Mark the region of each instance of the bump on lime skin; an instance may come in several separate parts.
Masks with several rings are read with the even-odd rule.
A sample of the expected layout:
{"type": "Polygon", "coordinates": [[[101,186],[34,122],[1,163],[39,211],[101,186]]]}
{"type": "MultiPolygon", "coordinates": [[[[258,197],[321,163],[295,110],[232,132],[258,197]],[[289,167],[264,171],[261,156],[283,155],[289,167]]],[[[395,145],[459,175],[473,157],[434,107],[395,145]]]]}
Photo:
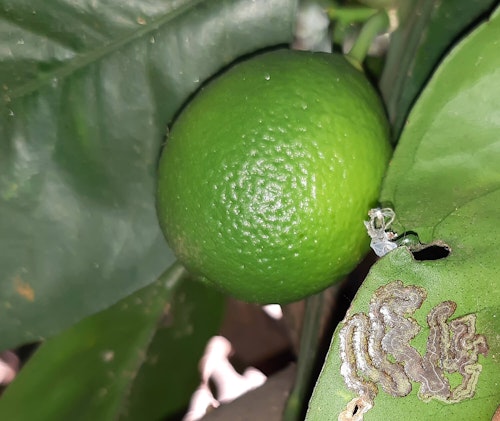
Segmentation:
{"type": "Polygon", "coordinates": [[[356,266],[368,250],[369,242],[363,223],[369,209],[376,204],[381,183],[391,152],[387,122],[381,102],[365,76],[339,55],[281,50],[260,55],[236,65],[202,89],[175,121],[159,163],[158,212],[160,223],[169,244],[180,261],[191,271],[206,278],[208,282],[242,300],[263,303],[284,303],[294,301],[317,292],[340,280],[356,266]]]}

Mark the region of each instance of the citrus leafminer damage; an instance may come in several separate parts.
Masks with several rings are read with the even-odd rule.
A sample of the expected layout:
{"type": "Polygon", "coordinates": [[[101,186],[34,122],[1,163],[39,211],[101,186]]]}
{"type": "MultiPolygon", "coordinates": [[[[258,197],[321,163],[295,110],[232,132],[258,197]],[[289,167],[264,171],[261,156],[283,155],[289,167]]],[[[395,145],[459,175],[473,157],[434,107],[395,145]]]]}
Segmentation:
{"type": "Polygon", "coordinates": [[[348,388],[359,396],[352,400],[339,416],[339,420],[363,420],[363,414],[372,407],[380,386],[383,391],[395,397],[402,397],[408,395],[412,389],[412,381],[420,384],[418,395],[420,400],[427,402],[434,398],[447,403],[456,403],[474,396],[476,386],[482,367],[478,362],[479,354],[486,356],[488,349],[487,341],[484,335],[476,334],[476,314],[469,314],[450,320],[458,305],[452,301],[444,301],[435,306],[427,316],[429,332],[425,354],[421,355],[409,342],[420,332],[421,326],[410,316],[420,308],[427,295],[425,288],[413,285],[405,285],[399,279],[377,289],[371,300],[368,314],[358,313],[347,318],[340,334],[341,373],[348,388]],[[452,388],[446,374],[458,373],[461,377],[461,383],[452,388]]]}

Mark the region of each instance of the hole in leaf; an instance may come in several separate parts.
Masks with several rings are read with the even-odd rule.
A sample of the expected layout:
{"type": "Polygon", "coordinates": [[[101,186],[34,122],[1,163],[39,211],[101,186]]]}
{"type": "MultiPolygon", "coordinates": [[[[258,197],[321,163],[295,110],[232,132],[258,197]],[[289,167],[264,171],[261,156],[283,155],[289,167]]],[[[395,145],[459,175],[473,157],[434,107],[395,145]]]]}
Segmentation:
{"type": "Polygon", "coordinates": [[[420,261],[437,260],[442,259],[448,257],[451,252],[451,250],[449,246],[443,243],[434,243],[423,247],[417,250],[413,250],[412,252],[414,259],[420,261]]]}

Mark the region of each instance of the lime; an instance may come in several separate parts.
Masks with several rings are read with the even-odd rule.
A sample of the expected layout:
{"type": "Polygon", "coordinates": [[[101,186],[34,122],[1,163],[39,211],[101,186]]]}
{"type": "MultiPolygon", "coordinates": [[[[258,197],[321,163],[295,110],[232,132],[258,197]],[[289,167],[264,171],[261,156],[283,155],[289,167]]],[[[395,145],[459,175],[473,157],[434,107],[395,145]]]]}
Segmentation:
{"type": "Polygon", "coordinates": [[[263,54],[239,63],[204,87],[179,115],[170,132],[159,164],[158,209],[159,220],[168,242],[179,260],[192,272],[237,298],[258,303],[286,303],[313,294],[338,281],[352,270],[368,250],[369,240],[363,222],[369,209],[376,204],[381,183],[391,152],[388,140],[388,127],[382,104],[368,80],[341,55],[280,50],[263,54]]]}

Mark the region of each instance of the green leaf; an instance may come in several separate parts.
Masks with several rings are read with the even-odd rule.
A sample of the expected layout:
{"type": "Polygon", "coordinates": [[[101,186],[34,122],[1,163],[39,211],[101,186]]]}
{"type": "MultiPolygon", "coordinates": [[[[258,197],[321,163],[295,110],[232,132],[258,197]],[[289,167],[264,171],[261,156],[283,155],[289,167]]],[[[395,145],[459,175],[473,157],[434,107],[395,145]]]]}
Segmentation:
{"type": "Polygon", "coordinates": [[[156,330],[155,335],[148,348],[146,358],[134,380],[124,406],[120,419],[141,421],[163,419],[167,415],[177,415],[186,408],[192,394],[200,382],[199,362],[209,338],[216,334],[221,324],[225,307],[223,296],[199,282],[190,279],[180,285],[167,306],[168,312],[156,330]]]}
{"type": "MultiPolygon", "coordinates": [[[[381,202],[393,205],[400,223],[404,229],[417,231],[422,241],[427,242],[436,239],[435,229],[449,214],[475,199],[494,191],[500,187],[500,175],[498,164],[500,156],[498,98],[500,94],[500,60],[497,44],[500,40],[500,21],[498,17],[482,25],[455,48],[435,73],[412,112],[394,155],[386,178],[381,196],[381,202]]],[[[491,208],[492,213],[496,214],[496,208],[491,208]]]]}
{"type": "MultiPolygon", "coordinates": [[[[487,356],[479,355],[479,362],[482,366],[473,398],[452,404],[434,399],[426,403],[417,396],[420,384],[414,382],[410,394],[403,397],[395,397],[382,390],[378,384],[378,394],[375,398],[373,408],[364,414],[364,421],[378,421],[391,419],[430,420],[443,421],[449,419],[460,421],[491,419],[500,399],[498,380],[500,376],[500,339],[498,335],[500,328],[499,284],[494,281],[499,269],[489,268],[481,271],[477,269],[486,259],[478,262],[470,250],[483,239],[477,238],[461,245],[465,248],[452,253],[448,258],[436,261],[415,261],[407,249],[402,247],[390,253],[375,265],[357,294],[346,317],[359,313],[370,314],[369,302],[376,289],[399,279],[406,285],[422,286],[428,294],[420,309],[412,315],[422,328],[412,344],[424,355],[429,331],[426,318],[432,308],[447,300],[455,301],[458,307],[450,320],[472,314],[476,315],[476,333],[486,336],[489,348],[487,356]]],[[[309,405],[307,421],[337,421],[339,415],[357,394],[348,389],[341,373],[340,342],[339,331],[345,324],[346,319],[338,327],[309,405]]],[[[474,209],[467,209],[452,216],[441,234],[456,235],[471,217],[484,217],[474,209]]],[[[461,381],[461,377],[456,372],[450,378],[454,386],[461,381]]],[[[487,246],[482,243],[476,254],[487,250],[487,246]]],[[[500,194],[491,195],[490,200],[500,200],[500,194]]],[[[497,237],[494,246],[500,247],[497,237]]],[[[491,205],[488,200],[482,204],[491,205]]]]}
{"type": "MultiPolygon", "coordinates": [[[[417,260],[407,247],[399,247],[378,261],[359,290],[344,320],[337,328],[320,377],[311,400],[307,420],[337,420],[339,415],[358,394],[348,388],[344,376],[354,385],[348,374],[348,366],[365,382],[372,378],[377,387],[373,405],[363,416],[364,421],[395,419],[464,421],[491,419],[500,401],[498,382],[500,375],[500,285],[497,280],[500,267],[498,259],[500,216],[497,209],[500,198],[500,144],[498,136],[500,121],[497,104],[500,96],[500,63],[497,46],[500,41],[500,16],[497,12],[489,21],[478,28],[456,47],[440,66],[412,110],[389,168],[381,200],[392,206],[396,213],[399,229],[416,231],[424,242],[445,243],[451,251],[447,257],[436,260],[417,260]],[[412,380],[410,394],[400,397],[384,390],[381,385],[384,374],[377,370],[369,374],[361,374],[361,369],[345,363],[354,354],[354,361],[362,361],[366,354],[353,348],[356,344],[370,346],[371,360],[376,362],[380,343],[375,334],[377,327],[385,338],[399,330],[399,335],[390,341],[383,342],[382,353],[390,364],[398,362],[390,347],[401,353],[404,345],[410,345],[422,356],[449,356],[432,366],[442,369],[452,388],[466,383],[474,393],[472,397],[464,395],[455,404],[434,398],[427,401],[418,394],[424,379],[412,380]],[[422,305],[398,318],[392,315],[393,304],[396,309],[411,303],[414,296],[404,293],[400,301],[396,292],[377,311],[376,304],[382,304],[381,291],[397,280],[414,292],[419,288],[426,293],[422,305]],[[440,337],[431,329],[432,310],[446,308],[452,300],[457,307],[439,326],[441,333],[446,325],[451,331],[440,337]],[[459,372],[452,372],[450,362],[462,355],[459,368],[472,374],[470,383],[459,372]],[[409,343],[402,333],[410,332],[411,317],[421,329],[409,343]],[[346,334],[355,321],[370,320],[352,337],[346,334]],[[465,337],[459,332],[467,320],[470,330],[465,337]],[[482,369],[467,359],[475,356],[482,369]],[[487,350],[480,344],[484,339],[487,343],[487,350]]],[[[405,352],[404,367],[411,367],[410,362],[421,361],[410,352],[405,352]]],[[[393,371],[386,371],[390,378],[396,378],[393,371]]],[[[364,404],[359,401],[358,413],[364,404]]]]}
{"type": "Polygon", "coordinates": [[[155,209],[155,187],[156,165],[166,128],[181,105],[205,79],[241,55],[269,45],[288,42],[291,38],[297,0],[247,1],[243,0],[115,1],[69,1],[34,2],[27,0],[0,0],[0,157],[0,314],[1,326],[0,349],[55,334],[86,316],[105,308],[138,289],[153,282],[173,259],[158,226],[155,209]]]}
{"type": "Polygon", "coordinates": [[[175,265],[157,281],[102,312],[85,319],[60,335],[50,339],[37,351],[7,390],[0,401],[0,419],[27,420],[41,419],[54,420],[109,420],[116,419],[139,420],[155,420],[184,409],[199,381],[198,363],[208,338],[217,332],[223,307],[221,296],[198,282],[191,281],[182,267],[175,265]]]}
{"type": "Polygon", "coordinates": [[[435,69],[438,62],[453,42],[469,28],[472,23],[496,4],[498,0],[482,0],[466,1],[446,0],[440,1],[428,0],[399,1],[398,11],[399,15],[399,26],[392,36],[385,67],[380,82],[381,91],[385,100],[395,136],[399,135],[408,115],[409,109],[435,69]]]}

